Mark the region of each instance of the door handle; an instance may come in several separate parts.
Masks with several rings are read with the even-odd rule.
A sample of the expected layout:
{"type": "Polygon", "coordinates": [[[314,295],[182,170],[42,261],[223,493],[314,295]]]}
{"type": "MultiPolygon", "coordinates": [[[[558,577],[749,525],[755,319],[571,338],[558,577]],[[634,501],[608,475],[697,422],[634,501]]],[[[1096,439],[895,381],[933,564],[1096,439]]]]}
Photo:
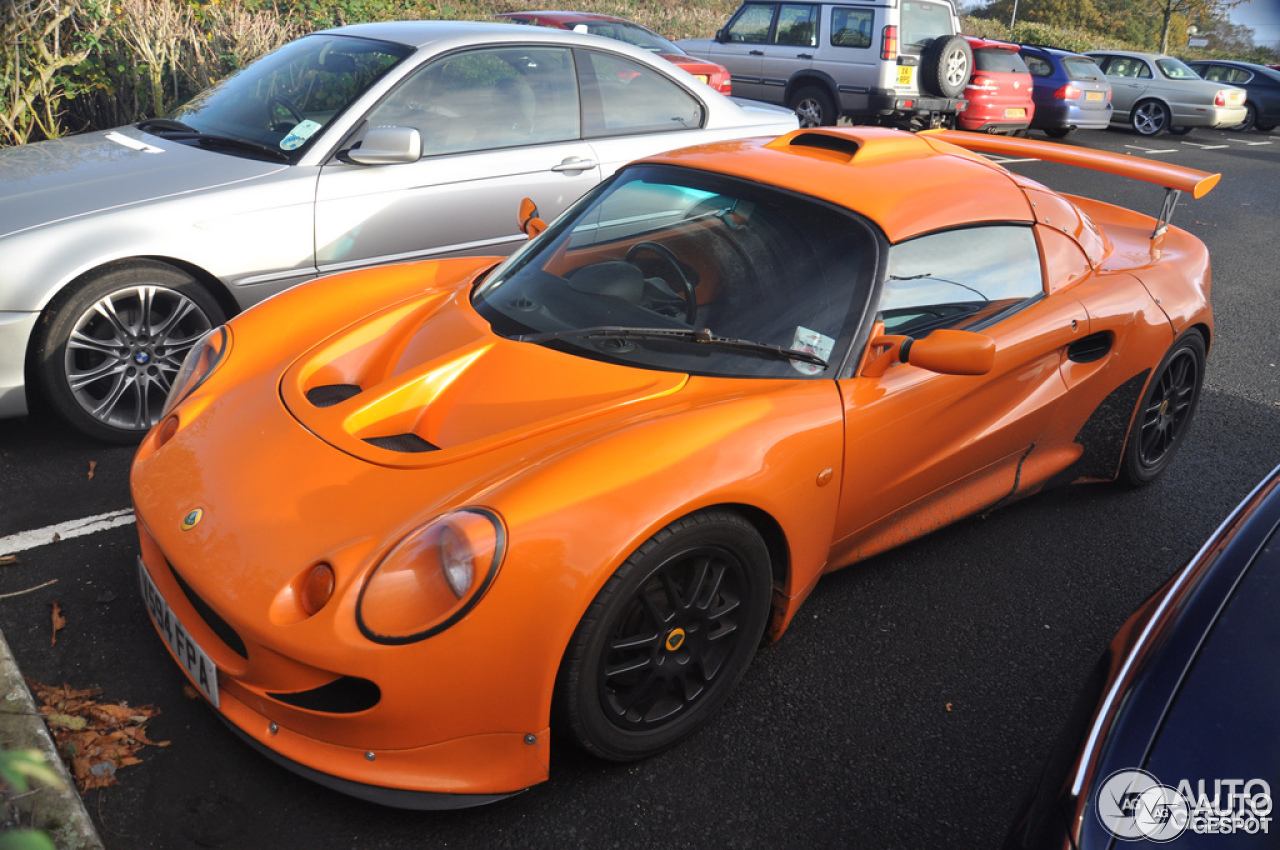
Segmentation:
{"type": "Polygon", "coordinates": [[[750,50],[748,55],[755,56],[762,56],[764,55],[763,51],[759,50],[750,50]]]}
{"type": "Polygon", "coordinates": [[[797,58],[809,60],[813,59],[813,55],[806,53],[797,53],[797,58]]]}
{"type": "Polygon", "coordinates": [[[594,160],[577,157],[571,157],[564,160],[550,169],[554,172],[580,172],[598,167],[598,163],[594,160]]]}

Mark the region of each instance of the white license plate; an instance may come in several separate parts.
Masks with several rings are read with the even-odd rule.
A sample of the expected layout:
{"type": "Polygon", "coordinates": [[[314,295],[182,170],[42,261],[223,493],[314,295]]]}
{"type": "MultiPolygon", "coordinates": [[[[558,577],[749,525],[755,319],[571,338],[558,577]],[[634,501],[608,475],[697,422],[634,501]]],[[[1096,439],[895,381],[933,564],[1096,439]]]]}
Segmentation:
{"type": "Polygon", "coordinates": [[[141,590],[147,609],[158,630],[193,682],[215,707],[219,707],[219,696],[216,667],[210,658],[191,637],[171,609],[155,585],[141,559],[138,559],[138,571],[141,590]]]}

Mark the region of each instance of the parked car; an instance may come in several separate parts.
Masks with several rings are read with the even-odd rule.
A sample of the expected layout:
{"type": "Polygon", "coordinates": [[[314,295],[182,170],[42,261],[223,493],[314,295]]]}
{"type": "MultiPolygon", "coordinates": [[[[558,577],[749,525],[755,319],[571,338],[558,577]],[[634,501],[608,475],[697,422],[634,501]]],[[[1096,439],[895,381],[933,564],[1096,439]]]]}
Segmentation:
{"type": "Polygon", "coordinates": [[[631,158],[695,142],[784,132],[797,126],[794,116],[779,107],[733,103],[645,50],[588,36],[497,23],[403,22],[347,26],[298,39],[192,99],[166,119],[0,151],[0,417],[26,413],[28,391],[39,389],[58,413],[86,433],[106,440],[135,441],[153,424],[185,353],[199,335],[247,305],[321,274],[418,257],[509,252],[522,239],[511,212],[521,197],[534,196],[547,214],[557,213],[631,158]]]}
{"type": "Polygon", "coordinates": [[[679,44],[691,54],[720,62],[731,71],[735,95],[784,105],[795,110],[803,127],[834,125],[843,114],[856,123],[881,124],[911,128],[954,126],[956,113],[963,108],[963,92],[972,70],[972,57],[950,0],[877,0],[858,4],[774,2],[747,0],[713,39],[680,40],[679,44]]]}
{"type": "Polygon", "coordinates": [[[1092,51],[1087,54],[1098,64],[1112,87],[1113,123],[1127,123],[1138,135],[1153,136],[1165,132],[1183,134],[1196,127],[1223,128],[1240,124],[1246,117],[1245,92],[1241,89],[1205,81],[1181,60],[1162,54],[1114,51],[1092,51]]]}
{"type": "Polygon", "coordinates": [[[633,163],[547,226],[528,202],[521,215],[534,239],[508,260],[467,258],[396,265],[333,276],[273,297],[204,336],[187,358],[161,421],[141,443],[130,476],[141,546],[139,580],[156,627],[202,695],[241,734],[285,765],[339,790],[389,804],[431,808],[487,803],[548,778],[551,727],[607,760],[636,760],[670,747],[702,726],[728,697],[762,639],[778,639],[820,577],[961,518],[1077,478],[1151,482],[1168,466],[1192,424],[1213,332],[1208,254],[1199,239],[1160,220],[1096,201],[1061,196],[970,151],[1040,158],[1137,178],[1200,198],[1219,176],[1113,153],[962,132],[841,127],[699,146],[633,163]]]}
{"type": "Polygon", "coordinates": [[[1051,138],[1064,139],[1079,129],[1105,129],[1110,123],[1113,111],[1111,85],[1092,58],[1056,48],[1022,44],[1021,55],[1032,77],[1035,109],[1030,128],[1041,130],[1051,138]]]}
{"type": "Polygon", "coordinates": [[[649,51],[671,62],[724,95],[732,95],[731,77],[728,70],[722,65],[692,56],[677,45],[649,29],[631,21],[614,16],[581,12],[547,11],[504,12],[494,17],[518,23],[564,29],[615,39],[649,51]]]}
{"type": "Polygon", "coordinates": [[[1019,54],[1019,46],[1011,43],[965,36],[973,53],[974,71],[964,93],[968,105],[958,116],[959,129],[991,133],[1018,134],[1030,125],[1035,108],[1031,75],[1019,54]]]}
{"type": "Polygon", "coordinates": [[[1226,83],[1246,90],[1246,116],[1240,124],[1232,128],[1246,131],[1252,129],[1268,132],[1280,124],[1280,72],[1271,68],[1251,63],[1220,60],[1204,60],[1188,64],[1207,81],[1226,83]]]}
{"type": "Polygon", "coordinates": [[[1276,469],[1242,502],[1185,568],[1178,572],[1120,628],[1087,683],[1006,843],[1005,848],[1112,848],[1134,840],[1174,841],[1176,847],[1219,847],[1228,842],[1246,847],[1272,846],[1275,833],[1273,789],[1280,763],[1275,747],[1280,701],[1274,666],[1280,638],[1274,603],[1280,591],[1280,469],[1276,469]]]}

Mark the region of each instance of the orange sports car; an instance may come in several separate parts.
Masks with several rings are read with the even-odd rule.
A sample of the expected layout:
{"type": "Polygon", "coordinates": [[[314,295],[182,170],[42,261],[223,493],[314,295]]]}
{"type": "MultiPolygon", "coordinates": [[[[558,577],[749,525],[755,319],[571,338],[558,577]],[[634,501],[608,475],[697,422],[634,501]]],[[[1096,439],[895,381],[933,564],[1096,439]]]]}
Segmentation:
{"type": "Polygon", "coordinates": [[[762,640],[778,639],[820,577],[956,520],[1060,483],[1095,479],[1147,483],[1167,466],[1192,422],[1212,335],[1209,258],[1203,243],[1167,222],[1182,191],[1200,198],[1219,177],[1181,167],[1043,142],[953,132],[823,128],[688,149],[632,163],[548,226],[525,204],[530,243],[508,259],[470,258],[382,267],[328,278],[278,295],[209,333],[186,360],[162,419],[141,444],[131,475],[141,546],[138,579],[154,624],[191,680],[234,730],[277,761],[330,787],[390,805],[433,809],[486,803],[547,780],[552,728],[608,760],[642,759],[690,735],[723,704],[762,640]],[[1036,157],[1157,183],[1169,191],[1157,217],[1051,191],[984,158],[978,151],[1036,157]]]}

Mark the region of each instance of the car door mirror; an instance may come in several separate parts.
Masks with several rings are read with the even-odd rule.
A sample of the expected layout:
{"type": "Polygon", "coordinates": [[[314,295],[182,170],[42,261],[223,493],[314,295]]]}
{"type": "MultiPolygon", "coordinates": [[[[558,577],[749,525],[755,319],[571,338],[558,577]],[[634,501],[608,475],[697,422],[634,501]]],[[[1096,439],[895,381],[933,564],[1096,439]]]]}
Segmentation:
{"type": "Polygon", "coordinates": [[[897,335],[876,335],[869,344],[874,354],[860,373],[865,377],[881,377],[894,362],[907,363],[939,374],[960,375],[981,375],[989,373],[994,366],[995,348],[994,340],[985,334],[951,329],[939,329],[920,339],[897,335]]]}
{"type": "Polygon", "coordinates": [[[417,161],[422,155],[422,144],[420,132],[415,128],[396,126],[375,126],[368,131],[358,146],[345,152],[345,160],[362,165],[384,165],[413,162],[417,161]]]}
{"type": "Polygon", "coordinates": [[[718,43],[724,43],[728,41],[727,31],[723,28],[716,31],[714,38],[714,41],[718,43]]]}
{"type": "Polygon", "coordinates": [[[538,210],[535,203],[531,199],[526,197],[521,202],[519,208],[519,227],[531,240],[545,230],[547,226],[546,222],[538,216],[538,210]]]}

